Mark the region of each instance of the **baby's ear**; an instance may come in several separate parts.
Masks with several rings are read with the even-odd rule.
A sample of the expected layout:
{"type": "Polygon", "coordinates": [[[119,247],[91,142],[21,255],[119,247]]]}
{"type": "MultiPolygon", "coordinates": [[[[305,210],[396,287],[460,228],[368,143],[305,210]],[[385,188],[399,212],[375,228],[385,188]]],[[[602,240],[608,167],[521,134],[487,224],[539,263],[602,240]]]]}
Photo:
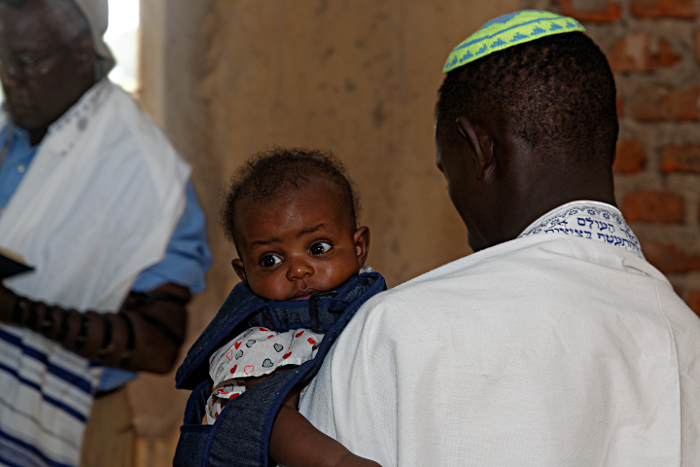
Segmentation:
{"type": "Polygon", "coordinates": [[[233,259],[231,263],[234,270],[238,276],[241,280],[243,282],[247,285],[248,283],[247,278],[243,264],[242,260],[238,258],[234,259],[233,259]]]}
{"type": "Polygon", "coordinates": [[[370,237],[370,233],[369,228],[363,226],[356,230],[354,234],[354,239],[356,251],[358,258],[358,262],[360,267],[364,266],[369,252],[370,237]]]}

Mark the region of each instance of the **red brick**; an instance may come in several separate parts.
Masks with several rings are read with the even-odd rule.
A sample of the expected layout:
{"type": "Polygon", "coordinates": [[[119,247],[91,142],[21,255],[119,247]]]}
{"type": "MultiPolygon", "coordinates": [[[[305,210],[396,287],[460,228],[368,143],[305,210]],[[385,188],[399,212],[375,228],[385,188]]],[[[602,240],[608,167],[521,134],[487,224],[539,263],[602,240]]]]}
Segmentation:
{"type": "Polygon", "coordinates": [[[623,116],[624,114],[624,101],[620,98],[616,98],[616,107],[617,117],[619,118],[623,116]]]}
{"type": "Polygon", "coordinates": [[[692,85],[676,90],[670,92],[663,101],[663,108],[668,119],[677,120],[698,120],[700,113],[698,103],[700,96],[700,85],[692,85]]]}
{"type": "Polygon", "coordinates": [[[685,218],[684,200],[682,196],[673,193],[645,190],[629,193],[624,197],[622,213],[628,222],[669,223],[676,223],[680,224],[684,222],[685,218]]]}
{"type": "Polygon", "coordinates": [[[616,158],[612,169],[617,172],[628,173],[636,173],[642,170],[645,159],[645,154],[641,142],[634,140],[622,140],[617,142],[616,158]]]}
{"type": "Polygon", "coordinates": [[[677,89],[671,89],[661,86],[647,85],[637,89],[628,103],[628,112],[632,117],[642,121],[658,121],[663,120],[694,121],[700,119],[699,101],[700,97],[700,85],[690,85],[677,89]]]}
{"type": "Polygon", "coordinates": [[[634,15],[647,18],[672,17],[690,19],[694,19],[697,15],[693,4],[693,0],[632,0],[631,10],[634,15]]]}
{"type": "Polygon", "coordinates": [[[654,68],[649,51],[650,41],[648,35],[643,33],[631,33],[617,41],[608,54],[608,58],[612,71],[617,72],[646,71],[650,71],[654,68]]]}
{"type": "Polygon", "coordinates": [[[665,115],[662,106],[663,101],[669,92],[667,88],[660,86],[645,85],[640,87],[635,90],[627,102],[627,111],[633,118],[644,121],[656,121],[664,119],[665,115]]]}
{"type": "Polygon", "coordinates": [[[668,145],[663,148],[660,169],[664,172],[685,172],[700,173],[700,145],[696,144],[688,145],[668,145]]]}
{"type": "Polygon", "coordinates": [[[652,65],[654,68],[661,67],[670,67],[676,64],[681,60],[681,56],[674,53],[669,43],[666,40],[662,39],[659,42],[659,54],[654,54],[651,58],[652,65]]]}
{"type": "Polygon", "coordinates": [[[618,20],[621,16],[621,8],[617,2],[605,1],[604,6],[595,5],[591,8],[581,7],[584,5],[574,5],[574,0],[560,0],[561,13],[566,16],[570,16],[580,21],[587,22],[613,22],[618,20]]]}
{"type": "Polygon", "coordinates": [[[664,274],[683,273],[700,270],[700,256],[696,255],[692,255],[679,249],[677,245],[673,243],[664,244],[656,240],[642,241],[642,248],[647,260],[664,274]]]}
{"type": "Polygon", "coordinates": [[[689,292],[686,301],[689,307],[700,317],[700,291],[693,290],[689,292]]]}

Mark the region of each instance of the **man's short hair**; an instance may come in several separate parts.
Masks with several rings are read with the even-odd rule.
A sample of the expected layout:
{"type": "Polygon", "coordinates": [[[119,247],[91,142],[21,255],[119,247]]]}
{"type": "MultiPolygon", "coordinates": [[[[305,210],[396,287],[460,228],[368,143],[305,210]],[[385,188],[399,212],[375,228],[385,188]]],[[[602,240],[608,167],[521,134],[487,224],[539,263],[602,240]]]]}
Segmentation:
{"type": "Polygon", "coordinates": [[[612,165],[619,126],[616,111],[616,96],[614,79],[605,56],[591,39],[580,31],[549,36],[499,51],[449,72],[440,89],[436,111],[439,126],[448,124],[460,116],[471,117],[491,113],[533,148],[575,154],[587,167],[600,167],[601,163],[612,165]]]}
{"type": "Polygon", "coordinates": [[[240,202],[245,200],[254,202],[273,197],[288,190],[301,188],[313,182],[322,181],[329,183],[336,191],[348,216],[348,220],[353,228],[357,228],[357,219],[361,209],[358,195],[354,184],[348,175],[342,163],[330,152],[301,148],[276,148],[255,154],[239,169],[232,179],[221,212],[221,222],[228,238],[236,244],[237,240],[237,211],[240,202]]]}

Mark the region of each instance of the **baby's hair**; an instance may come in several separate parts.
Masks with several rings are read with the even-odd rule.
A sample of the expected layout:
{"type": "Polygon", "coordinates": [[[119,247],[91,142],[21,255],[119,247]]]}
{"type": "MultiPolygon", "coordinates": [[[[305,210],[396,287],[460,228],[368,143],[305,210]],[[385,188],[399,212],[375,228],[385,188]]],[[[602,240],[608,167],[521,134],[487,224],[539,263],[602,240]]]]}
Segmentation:
{"type": "Polygon", "coordinates": [[[242,167],[237,170],[230,183],[221,212],[221,222],[227,236],[236,245],[236,216],[239,203],[243,200],[260,201],[291,189],[297,189],[315,181],[325,181],[334,187],[343,204],[353,228],[357,228],[357,219],[361,209],[356,187],[348,175],[342,163],[329,151],[301,148],[276,148],[253,155],[242,167]]]}

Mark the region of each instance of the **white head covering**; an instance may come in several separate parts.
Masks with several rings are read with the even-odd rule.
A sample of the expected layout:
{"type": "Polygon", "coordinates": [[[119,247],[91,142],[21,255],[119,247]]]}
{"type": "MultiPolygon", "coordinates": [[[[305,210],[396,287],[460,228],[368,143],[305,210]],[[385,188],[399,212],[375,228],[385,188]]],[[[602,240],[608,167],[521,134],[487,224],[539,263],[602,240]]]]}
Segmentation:
{"type": "Polygon", "coordinates": [[[101,72],[106,75],[114,66],[116,62],[109,48],[102,38],[107,29],[108,25],[108,0],[73,0],[79,8],[86,18],[90,26],[95,50],[98,56],[105,62],[101,72]]]}

